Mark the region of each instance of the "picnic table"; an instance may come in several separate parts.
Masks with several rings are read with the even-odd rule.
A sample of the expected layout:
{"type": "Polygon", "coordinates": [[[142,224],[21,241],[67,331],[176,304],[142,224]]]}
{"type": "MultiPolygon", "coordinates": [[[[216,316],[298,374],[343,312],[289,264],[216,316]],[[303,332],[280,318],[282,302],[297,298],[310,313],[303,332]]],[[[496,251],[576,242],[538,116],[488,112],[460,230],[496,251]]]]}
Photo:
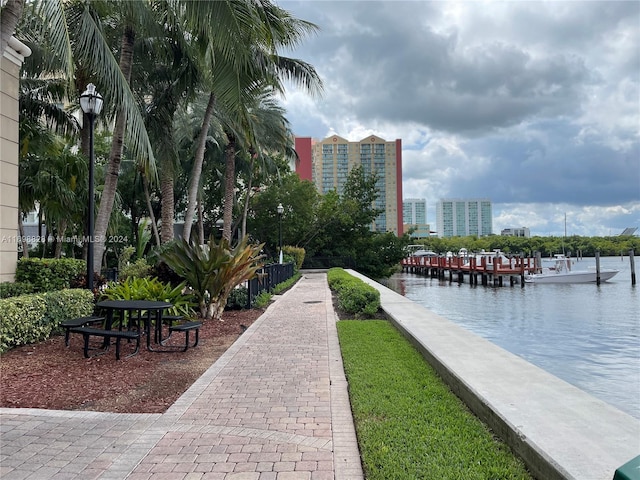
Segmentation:
{"type": "Polygon", "coordinates": [[[146,346],[149,351],[156,352],[169,352],[181,349],[186,352],[190,345],[189,335],[191,331],[195,331],[195,340],[192,347],[197,346],[199,339],[199,330],[203,323],[196,321],[187,321],[174,325],[173,322],[183,320],[182,315],[164,315],[164,312],[174,306],[169,302],[150,300],[107,300],[96,303],[96,307],[105,311],[104,317],[83,317],[65,322],[61,325],[66,329],[65,343],[68,347],[68,336],[70,332],[83,334],[84,340],[84,356],[88,359],[90,347],[89,342],[91,336],[103,337],[102,350],[107,351],[111,344],[111,338],[115,339],[116,351],[116,359],[120,359],[120,348],[121,340],[135,341],[135,350],[127,356],[138,354],[141,336],[146,334],[146,346]],[[185,342],[184,346],[176,345],[164,345],[173,332],[183,332],[185,336],[185,342]],[[168,323],[168,334],[163,338],[163,323],[168,323]],[[102,322],[103,329],[94,325],[102,322]],[[154,344],[159,346],[152,346],[152,338],[154,344]]]}
{"type": "MultiPolygon", "coordinates": [[[[151,344],[152,323],[154,326],[153,333],[154,343],[162,344],[162,319],[164,311],[170,309],[173,305],[169,302],[150,300],[106,300],[97,303],[96,306],[106,311],[105,330],[113,330],[114,324],[114,319],[118,321],[118,330],[137,328],[139,332],[145,331],[146,335],[146,345],[148,350],[153,351],[151,344]]],[[[104,341],[109,341],[106,337],[104,341]]]]}

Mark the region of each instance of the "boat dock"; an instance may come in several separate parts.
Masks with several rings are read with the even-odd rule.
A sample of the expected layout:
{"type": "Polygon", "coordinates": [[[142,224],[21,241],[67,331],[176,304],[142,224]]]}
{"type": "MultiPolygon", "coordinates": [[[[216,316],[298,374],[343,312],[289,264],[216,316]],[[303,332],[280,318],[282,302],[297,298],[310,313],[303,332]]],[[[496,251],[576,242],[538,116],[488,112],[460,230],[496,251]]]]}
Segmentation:
{"type": "Polygon", "coordinates": [[[409,256],[401,261],[403,271],[413,273],[428,275],[435,278],[448,279],[452,282],[464,283],[464,277],[467,276],[471,285],[477,284],[499,286],[506,285],[507,281],[511,287],[519,282],[521,286],[525,286],[525,275],[536,270],[536,259],[532,257],[516,256],[506,256],[498,251],[493,252],[485,252],[478,254],[451,256],[409,256]]]}

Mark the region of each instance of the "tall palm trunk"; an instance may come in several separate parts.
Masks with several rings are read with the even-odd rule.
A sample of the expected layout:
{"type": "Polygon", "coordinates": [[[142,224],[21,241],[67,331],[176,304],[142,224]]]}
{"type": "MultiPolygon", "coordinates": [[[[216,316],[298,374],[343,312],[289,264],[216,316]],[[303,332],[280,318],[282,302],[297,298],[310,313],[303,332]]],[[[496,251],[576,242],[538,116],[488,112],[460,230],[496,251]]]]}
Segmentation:
{"type": "Polygon", "coordinates": [[[58,226],[57,239],[55,245],[55,249],[54,258],[59,259],[61,258],[63,244],[64,242],[64,237],[67,229],[68,223],[68,219],[61,219],[58,226]]]}
{"type": "Polygon", "coordinates": [[[173,169],[166,165],[160,169],[160,184],[162,200],[161,207],[161,242],[166,243],[174,239],[173,225],[174,217],[174,182],[173,169]]]}
{"type": "Polygon", "coordinates": [[[202,245],[205,243],[204,230],[203,207],[201,195],[200,194],[198,201],[198,224],[199,244],[202,245]]]}
{"type": "Polygon", "coordinates": [[[153,235],[156,242],[156,246],[161,246],[160,237],[158,231],[157,224],[151,201],[149,189],[149,183],[146,175],[143,172],[142,179],[144,192],[146,204],[148,209],[149,215],[151,222],[151,226],[153,235]]]}
{"type": "Polygon", "coordinates": [[[222,237],[231,243],[231,239],[233,215],[233,204],[235,189],[235,166],[236,144],[236,138],[234,134],[226,132],[228,143],[225,149],[225,179],[223,213],[223,228],[222,237]]]}
{"type": "Polygon", "coordinates": [[[242,221],[241,233],[243,238],[247,235],[247,219],[250,197],[252,186],[253,170],[254,168],[255,158],[253,154],[251,157],[249,172],[249,175],[244,204],[243,208],[242,221]]]}
{"type": "MultiPolygon", "coordinates": [[[[95,271],[99,273],[105,248],[106,233],[113,208],[116,192],[122,154],[124,137],[127,120],[124,108],[119,108],[117,115],[106,173],[104,189],[101,198],[93,235],[95,239],[93,264],[95,271]]],[[[131,26],[126,26],[121,39],[121,53],[119,65],[124,77],[129,85],[133,64],[133,49],[135,38],[135,32],[131,26]]]]}
{"type": "MultiPolygon", "coordinates": [[[[22,217],[22,213],[20,210],[18,213],[18,224],[19,234],[21,239],[26,239],[23,220],[22,217]]],[[[22,240],[23,258],[29,258],[29,246],[27,242],[22,240]]]]}
{"type": "Polygon", "coordinates": [[[196,149],[194,162],[189,182],[187,208],[184,221],[183,237],[185,241],[189,242],[197,200],[197,195],[199,188],[208,132],[213,114],[215,103],[215,95],[211,91],[204,115],[196,149]]]}
{"type": "Polygon", "coordinates": [[[1,58],[8,44],[9,40],[15,31],[15,29],[21,17],[24,6],[24,0],[8,0],[3,6],[0,12],[0,56],[1,58]]]}

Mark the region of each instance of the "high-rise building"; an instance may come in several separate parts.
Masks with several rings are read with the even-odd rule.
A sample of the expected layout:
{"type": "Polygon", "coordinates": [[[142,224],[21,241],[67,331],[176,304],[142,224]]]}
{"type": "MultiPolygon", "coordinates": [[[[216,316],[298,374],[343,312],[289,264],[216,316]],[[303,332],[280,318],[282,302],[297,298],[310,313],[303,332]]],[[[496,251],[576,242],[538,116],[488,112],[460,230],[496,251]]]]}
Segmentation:
{"type": "Polygon", "coordinates": [[[378,178],[377,188],[378,196],[374,207],[383,211],[372,224],[372,230],[383,232],[392,232],[400,237],[403,233],[402,202],[402,149],[401,140],[387,141],[374,135],[369,136],[358,142],[350,142],[336,134],[319,141],[308,137],[295,137],[295,148],[299,158],[296,164],[296,171],[301,179],[312,181],[322,195],[334,189],[341,195],[349,173],[353,167],[360,165],[366,174],[377,174],[378,178]]]}
{"type": "Polygon", "coordinates": [[[469,236],[473,235],[480,236],[492,235],[492,207],[490,199],[441,199],[438,203],[436,208],[438,237],[469,236]]]}
{"type": "Polygon", "coordinates": [[[425,238],[430,236],[430,226],[427,222],[427,204],[425,199],[409,198],[403,200],[403,216],[404,230],[405,232],[412,228],[411,238],[425,238]]]}

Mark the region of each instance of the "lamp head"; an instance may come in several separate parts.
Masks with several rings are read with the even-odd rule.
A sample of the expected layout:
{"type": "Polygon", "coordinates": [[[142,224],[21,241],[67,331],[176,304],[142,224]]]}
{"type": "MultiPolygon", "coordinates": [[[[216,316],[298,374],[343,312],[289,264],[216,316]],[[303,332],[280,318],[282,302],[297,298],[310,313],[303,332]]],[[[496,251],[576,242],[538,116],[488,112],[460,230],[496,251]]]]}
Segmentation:
{"type": "Polygon", "coordinates": [[[85,91],[81,94],[80,99],[80,105],[82,109],[85,114],[94,115],[99,115],[102,109],[103,103],[103,99],[101,95],[97,92],[94,84],[90,83],[85,91]]]}
{"type": "Polygon", "coordinates": [[[277,211],[279,215],[282,215],[284,211],[284,208],[282,204],[280,202],[277,207],[277,211]]]}

